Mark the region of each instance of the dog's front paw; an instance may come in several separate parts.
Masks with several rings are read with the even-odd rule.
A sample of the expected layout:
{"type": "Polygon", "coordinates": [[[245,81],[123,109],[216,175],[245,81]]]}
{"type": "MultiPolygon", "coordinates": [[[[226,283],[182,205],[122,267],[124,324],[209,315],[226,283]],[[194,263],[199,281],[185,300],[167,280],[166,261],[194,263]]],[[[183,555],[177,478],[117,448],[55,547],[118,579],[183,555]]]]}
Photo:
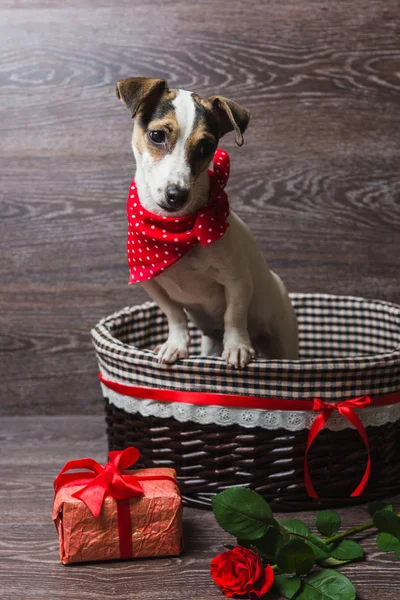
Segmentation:
{"type": "Polygon", "coordinates": [[[160,346],[155,349],[160,363],[171,364],[175,363],[179,358],[185,358],[189,356],[188,347],[188,341],[185,339],[178,340],[173,338],[172,340],[168,338],[168,340],[160,346]]]}
{"type": "Polygon", "coordinates": [[[227,364],[236,368],[244,368],[256,357],[256,353],[250,344],[242,343],[232,343],[234,344],[227,343],[224,347],[222,358],[225,359],[227,364]]]}

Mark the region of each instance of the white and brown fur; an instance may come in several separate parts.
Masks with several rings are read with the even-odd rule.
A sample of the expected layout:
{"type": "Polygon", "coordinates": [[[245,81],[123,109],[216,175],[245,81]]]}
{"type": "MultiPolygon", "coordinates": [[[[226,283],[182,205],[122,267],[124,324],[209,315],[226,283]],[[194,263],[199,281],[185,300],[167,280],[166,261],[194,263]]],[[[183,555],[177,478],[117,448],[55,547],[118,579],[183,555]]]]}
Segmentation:
{"type": "MultiPolygon", "coordinates": [[[[167,317],[169,326],[169,338],[157,349],[159,360],[164,363],[174,363],[178,358],[187,357],[189,343],[188,316],[202,332],[202,356],[222,356],[228,364],[237,368],[245,366],[257,355],[271,359],[298,359],[297,324],[295,314],[283,283],[269,268],[248,228],[235,213],[231,210],[227,232],[221,239],[207,247],[198,245],[160,276],[141,284],[167,317]]],[[[250,119],[248,111],[235,102],[219,96],[206,99],[185,90],[169,90],[165,80],[142,78],[128,78],[117,83],[117,95],[130,110],[134,119],[132,146],[136,162],[136,181],[139,197],[145,209],[162,216],[181,216],[197,212],[208,201],[209,181],[207,170],[220,138],[229,131],[235,131],[237,145],[243,144],[243,135],[250,119]],[[188,196],[183,206],[173,212],[166,202],[166,189],[171,184],[188,190],[188,196]],[[164,131],[165,144],[154,144],[148,134],[154,130],[164,131]]]]}

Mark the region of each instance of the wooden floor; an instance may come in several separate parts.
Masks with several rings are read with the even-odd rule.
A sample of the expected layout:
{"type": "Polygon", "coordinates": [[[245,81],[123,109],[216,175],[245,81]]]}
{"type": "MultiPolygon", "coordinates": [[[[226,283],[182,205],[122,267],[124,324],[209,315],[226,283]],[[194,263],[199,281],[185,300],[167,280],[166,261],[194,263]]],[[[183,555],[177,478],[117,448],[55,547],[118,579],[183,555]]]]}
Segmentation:
{"type": "MultiPolygon", "coordinates": [[[[103,419],[99,417],[66,417],[12,417],[1,419],[0,427],[0,598],[6,600],[104,600],[111,598],[122,600],[200,600],[223,599],[222,595],[209,576],[209,563],[213,556],[223,551],[223,544],[231,542],[228,536],[217,526],[211,513],[192,509],[185,509],[184,516],[185,549],[181,557],[173,558],[67,566],[59,564],[57,533],[51,520],[51,511],[53,494],[52,481],[67,459],[90,455],[100,462],[104,462],[106,444],[103,419]]],[[[400,561],[380,552],[371,538],[363,537],[361,542],[368,554],[368,560],[340,569],[352,579],[358,591],[358,600],[400,600],[400,561]]],[[[364,507],[340,510],[343,526],[347,528],[370,520],[364,507]]],[[[299,517],[312,525],[312,513],[299,513],[299,517]]],[[[394,502],[396,509],[400,511],[400,496],[394,502]]]]}
{"type": "MultiPolygon", "coordinates": [[[[77,600],[96,599],[141,600],[210,599],[222,597],[209,578],[209,561],[229,539],[214,523],[211,513],[185,511],[185,551],[181,558],[69,567],[59,565],[56,533],[50,517],[53,478],[67,459],[88,455],[103,461],[106,451],[102,406],[89,330],[104,315],[147,298],[141,290],[127,287],[125,199],[134,168],[130,147],[131,119],[115,96],[115,82],[124,77],[139,75],[167,78],[171,85],[207,95],[219,93],[243,103],[253,114],[243,149],[235,146],[232,136],[222,142],[231,154],[232,168],[228,190],[232,206],[251,227],[272,267],[283,277],[290,291],[362,295],[399,302],[400,152],[400,16],[398,0],[267,0],[152,0],[2,0],[0,4],[0,531],[0,597],[5,600],[77,600]]],[[[400,563],[381,553],[367,538],[368,562],[343,568],[356,584],[361,600],[400,600],[400,563]]],[[[341,511],[344,527],[368,518],[364,507],[341,511]]]]}
{"type": "Polygon", "coordinates": [[[143,291],[127,287],[125,198],[134,167],[130,146],[131,118],[115,96],[115,82],[121,78],[134,75],[165,77],[174,85],[206,95],[218,93],[242,102],[253,114],[243,149],[235,146],[232,135],[222,142],[233,158],[228,192],[233,207],[252,229],[273,268],[283,277],[290,291],[350,294],[399,301],[400,149],[400,16],[398,0],[229,0],[2,0],[0,4],[0,246],[0,380],[3,391],[0,412],[10,415],[100,413],[95,359],[89,336],[92,325],[105,314],[145,299],[143,291]]]}

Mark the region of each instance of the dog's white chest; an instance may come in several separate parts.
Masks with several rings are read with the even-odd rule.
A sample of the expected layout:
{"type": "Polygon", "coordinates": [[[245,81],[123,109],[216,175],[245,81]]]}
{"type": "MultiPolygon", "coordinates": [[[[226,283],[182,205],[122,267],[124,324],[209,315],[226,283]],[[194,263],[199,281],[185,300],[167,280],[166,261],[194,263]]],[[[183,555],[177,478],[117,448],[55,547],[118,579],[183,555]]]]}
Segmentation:
{"type": "Polygon", "coordinates": [[[208,248],[197,246],[183,258],[172,266],[163,274],[157,278],[158,283],[165,289],[171,299],[185,307],[190,313],[199,317],[194,319],[201,318],[199,314],[204,313],[204,318],[212,320],[214,324],[223,322],[223,316],[226,309],[226,300],[223,286],[218,281],[218,272],[222,267],[215,258],[214,253],[208,248]]]}

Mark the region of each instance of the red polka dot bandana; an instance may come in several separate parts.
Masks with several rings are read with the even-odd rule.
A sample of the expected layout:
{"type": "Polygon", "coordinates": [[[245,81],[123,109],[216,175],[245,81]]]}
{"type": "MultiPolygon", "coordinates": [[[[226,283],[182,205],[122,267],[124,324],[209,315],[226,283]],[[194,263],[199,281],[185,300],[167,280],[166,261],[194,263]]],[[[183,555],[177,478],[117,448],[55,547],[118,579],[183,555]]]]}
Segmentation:
{"type": "Polygon", "coordinates": [[[130,274],[129,285],[154,278],[179,260],[197,244],[208,246],[222,237],[229,226],[227,220],[229,213],[228,197],[224,189],[229,176],[230,162],[227,152],[218,148],[214,155],[213,166],[213,171],[209,170],[210,184],[209,202],[195,214],[182,217],[168,217],[156,215],[146,210],[141,204],[139,199],[135,181],[131,183],[127,201],[128,230],[127,243],[128,264],[130,268],[130,274]]]}

